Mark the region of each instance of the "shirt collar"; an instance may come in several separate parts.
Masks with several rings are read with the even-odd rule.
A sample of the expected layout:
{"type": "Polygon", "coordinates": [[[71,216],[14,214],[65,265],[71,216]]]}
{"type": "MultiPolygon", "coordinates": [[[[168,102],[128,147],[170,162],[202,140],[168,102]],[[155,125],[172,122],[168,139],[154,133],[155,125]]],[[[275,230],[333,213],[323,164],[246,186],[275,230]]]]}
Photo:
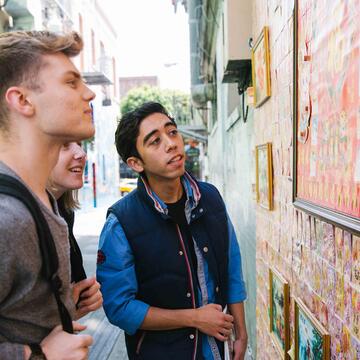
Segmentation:
{"type": "MultiPolygon", "coordinates": [[[[201,198],[201,194],[198,186],[195,179],[188,173],[186,171],[181,178],[182,185],[185,190],[187,199],[185,206],[185,211],[186,215],[194,209],[198,204],[201,198]]],[[[148,197],[151,201],[155,209],[160,213],[167,216],[168,214],[168,210],[166,205],[157,195],[151,188],[146,179],[141,175],[140,179],[144,186],[146,193],[148,197]]]]}

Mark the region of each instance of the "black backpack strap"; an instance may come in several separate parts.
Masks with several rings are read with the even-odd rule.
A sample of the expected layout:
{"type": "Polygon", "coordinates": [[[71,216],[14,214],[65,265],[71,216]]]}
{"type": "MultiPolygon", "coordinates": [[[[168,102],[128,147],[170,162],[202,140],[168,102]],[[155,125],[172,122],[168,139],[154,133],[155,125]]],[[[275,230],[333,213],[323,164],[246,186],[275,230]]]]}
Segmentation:
{"type": "Polygon", "coordinates": [[[49,226],[40,208],[38,203],[30,192],[20,181],[13,177],[4,174],[0,174],[0,193],[2,193],[16,198],[26,206],[34,219],[39,240],[39,245],[42,258],[42,272],[45,279],[49,281],[56,300],[63,328],[63,330],[69,333],[73,333],[72,319],[66,307],[61,300],[60,295],[60,290],[62,285],[61,280],[57,274],[59,263],[57,252],[49,226]]]}

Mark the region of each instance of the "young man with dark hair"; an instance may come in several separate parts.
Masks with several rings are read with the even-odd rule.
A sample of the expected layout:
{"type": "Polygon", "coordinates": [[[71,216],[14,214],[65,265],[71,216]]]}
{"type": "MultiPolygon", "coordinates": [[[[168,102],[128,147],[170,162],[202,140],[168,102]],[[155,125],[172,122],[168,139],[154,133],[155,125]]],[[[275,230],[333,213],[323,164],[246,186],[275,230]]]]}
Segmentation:
{"type": "Polygon", "coordinates": [[[97,277],[102,286],[105,312],[111,323],[125,330],[127,348],[129,359],[157,360],[224,359],[224,341],[228,340],[231,330],[235,329],[234,359],[243,359],[246,350],[247,340],[243,303],[246,293],[242,276],[240,253],[234,230],[221,197],[215,186],[202,182],[198,182],[184,171],[185,156],[183,140],[174,121],[159,103],[147,103],[123,116],[116,131],[115,140],[119,155],[131,168],[140,174],[137,189],[110,207],[107,219],[101,235],[98,254],[97,277]],[[230,314],[225,311],[226,306],[230,314]]]}
{"type": "MultiPolygon", "coordinates": [[[[61,146],[66,142],[77,141],[91,137],[95,133],[92,121],[92,113],[89,102],[94,98],[94,94],[83,82],[80,74],[70,59],[81,51],[83,44],[81,38],[75,33],[60,35],[48,32],[37,32],[15,32],[0,34],[0,174],[16,179],[22,183],[33,195],[50,229],[54,242],[59,263],[57,274],[61,282],[60,298],[72,318],[76,318],[76,310],[75,306],[83,289],[91,285],[94,280],[84,281],[81,287],[72,288],[70,278],[69,244],[67,236],[67,226],[64,220],[59,216],[55,200],[45,189],[51,171],[57,161],[61,146]]],[[[32,215],[23,202],[11,196],[0,193],[0,356],[1,360],[48,359],[85,359],[92,341],[91,336],[70,334],[62,330],[57,303],[49,281],[42,275],[43,257],[40,250],[39,239],[32,215]]],[[[86,328],[73,322],[75,333],[86,328]]]]}

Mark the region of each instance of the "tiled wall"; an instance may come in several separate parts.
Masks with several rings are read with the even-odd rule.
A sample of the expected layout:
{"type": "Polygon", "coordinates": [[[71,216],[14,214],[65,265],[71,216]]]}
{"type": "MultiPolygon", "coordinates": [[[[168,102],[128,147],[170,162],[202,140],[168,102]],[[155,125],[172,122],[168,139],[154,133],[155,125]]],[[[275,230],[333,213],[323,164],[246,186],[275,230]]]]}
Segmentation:
{"type": "Polygon", "coordinates": [[[328,331],[331,336],[331,359],[360,359],[360,238],[298,210],[292,205],[292,142],[293,44],[293,0],[255,0],[254,4],[253,21],[253,33],[256,39],[264,25],[269,26],[271,61],[271,98],[259,108],[254,109],[255,145],[272,142],[273,170],[274,211],[269,211],[257,206],[256,211],[256,229],[257,317],[257,359],[281,359],[269,334],[269,285],[268,272],[269,266],[276,268],[290,284],[291,305],[290,310],[291,327],[290,331],[291,345],[294,341],[294,308],[293,297],[299,297],[328,331]]]}

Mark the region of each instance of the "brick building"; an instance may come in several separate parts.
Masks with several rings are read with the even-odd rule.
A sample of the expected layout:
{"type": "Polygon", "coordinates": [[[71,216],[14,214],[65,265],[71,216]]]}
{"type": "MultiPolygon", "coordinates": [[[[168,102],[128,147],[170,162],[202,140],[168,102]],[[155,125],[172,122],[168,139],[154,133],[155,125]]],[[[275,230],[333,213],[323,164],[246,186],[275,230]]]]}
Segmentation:
{"type": "Polygon", "coordinates": [[[121,97],[125,97],[129,90],[145,85],[148,85],[152,87],[155,87],[159,86],[159,81],[157,76],[134,76],[130,77],[120,77],[119,79],[120,93],[121,97]]]}

